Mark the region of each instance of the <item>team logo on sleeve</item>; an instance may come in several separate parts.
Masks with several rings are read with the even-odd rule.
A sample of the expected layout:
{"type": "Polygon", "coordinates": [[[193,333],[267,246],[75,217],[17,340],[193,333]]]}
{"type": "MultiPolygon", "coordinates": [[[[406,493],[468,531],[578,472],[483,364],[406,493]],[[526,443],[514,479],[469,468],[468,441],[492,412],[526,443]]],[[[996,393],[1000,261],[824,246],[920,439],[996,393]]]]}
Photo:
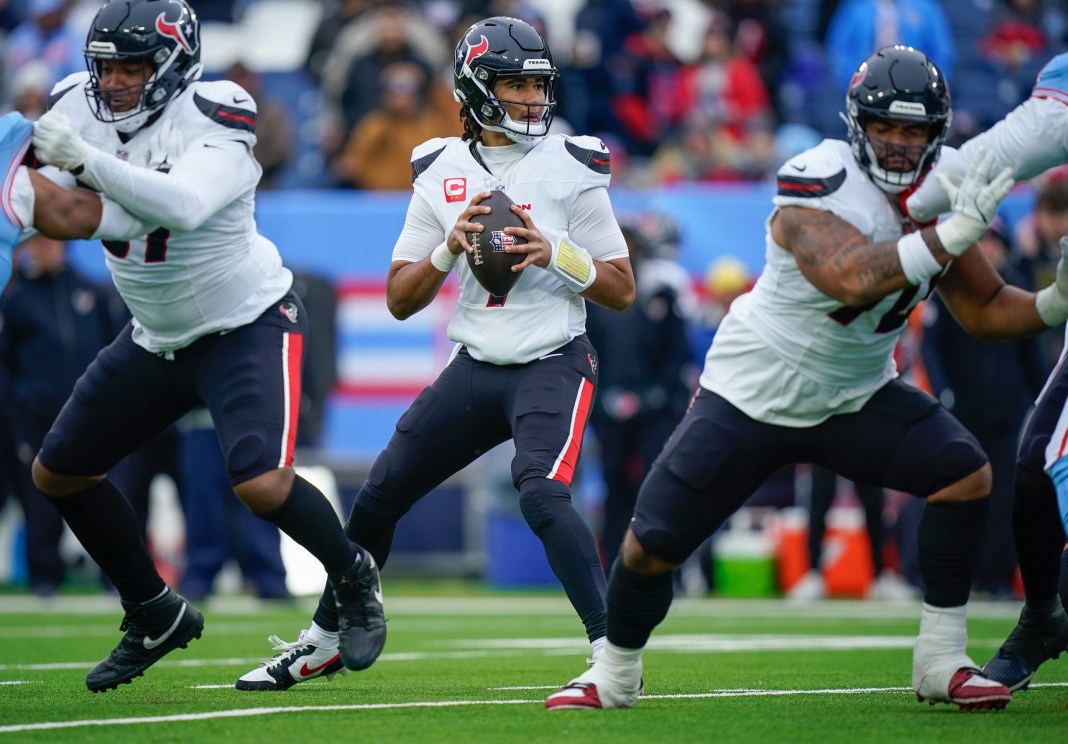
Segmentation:
{"type": "Polygon", "coordinates": [[[279,308],[280,313],[286,317],[291,323],[297,323],[298,317],[298,308],[293,302],[285,302],[280,305],[279,308]]]}
{"type": "Polygon", "coordinates": [[[460,177],[445,178],[443,186],[446,202],[454,202],[466,200],[466,178],[460,177]]]}

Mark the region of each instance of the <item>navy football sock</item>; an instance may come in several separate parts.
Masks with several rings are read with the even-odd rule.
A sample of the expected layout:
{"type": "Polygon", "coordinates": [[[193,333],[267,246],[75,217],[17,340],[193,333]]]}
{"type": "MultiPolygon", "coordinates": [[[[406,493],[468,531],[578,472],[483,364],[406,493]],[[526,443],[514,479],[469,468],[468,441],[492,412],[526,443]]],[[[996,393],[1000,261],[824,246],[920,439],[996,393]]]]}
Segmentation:
{"type": "Polygon", "coordinates": [[[330,575],[340,574],[353,566],[355,553],[353,547],[345,535],[337,516],[326,497],[308,481],[297,475],[288,498],[281,506],[270,511],[257,514],[257,516],[275,524],[318,559],[330,575]]]}
{"type": "Polygon", "coordinates": [[[50,499],[87,552],[114,585],[124,603],[138,603],[153,599],[167,587],[158,573],[141,537],[140,522],[130,503],[109,480],[105,479],[94,487],[73,496],[50,499]]]}
{"type": "Polygon", "coordinates": [[[606,601],[608,610],[607,637],[612,644],[625,648],[634,649],[644,647],[654,629],[666,616],[673,598],[673,577],[671,571],[655,575],[640,574],[626,567],[619,557],[614,564],[608,585],[606,601]]]}
{"type": "Polygon", "coordinates": [[[925,602],[936,607],[958,607],[967,603],[973,578],[984,541],[988,502],[984,498],[965,502],[926,503],[919,525],[917,538],[919,563],[925,587],[925,602]]]}

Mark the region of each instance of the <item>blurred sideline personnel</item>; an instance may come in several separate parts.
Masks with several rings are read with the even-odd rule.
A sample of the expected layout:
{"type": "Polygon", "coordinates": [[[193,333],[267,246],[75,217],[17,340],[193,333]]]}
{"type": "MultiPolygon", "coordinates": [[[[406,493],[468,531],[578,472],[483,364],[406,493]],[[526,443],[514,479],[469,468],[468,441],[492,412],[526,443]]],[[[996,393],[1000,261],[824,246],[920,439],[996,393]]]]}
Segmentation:
{"type": "Polygon", "coordinates": [[[959,321],[973,333],[992,340],[1035,334],[1068,317],[1068,278],[1037,295],[1006,286],[980,251],[967,249],[981,236],[1012,183],[1011,168],[994,174],[989,158],[978,159],[956,191],[952,216],[940,224],[917,232],[897,208],[897,197],[922,178],[937,158],[951,120],[950,96],[941,72],[923,53],[909,47],[884,47],[860,64],[846,94],[849,141],[827,140],[787,162],[779,171],[775,208],[767,222],[766,265],[753,290],[734,302],[709,350],[698,395],[644,482],[620,559],[613,568],[607,593],[608,640],[598,664],[546,700],[547,708],[613,708],[633,706],[640,692],[643,648],[673,601],[670,571],[736,511],[770,473],[788,463],[809,461],[856,481],[876,484],[926,498],[917,539],[926,593],[913,661],[912,684],[919,700],[953,703],[965,709],[1004,707],[1012,697],[1007,687],[986,677],[966,653],[966,609],[973,576],[981,551],[991,477],[988,461],[975,438],[934,399],[899,379],[892,354],[911,310],[930,290],[933,281],[959,321]],[[1052,295],[1065,307],[1054,316],[1042,313],[1052,295]]]}
{"type": "Polygon", "coordinates": [[[50,109],[35,126],[14,112],[0,118],[0,158],[5,163],[0,248],[9,253],[20,229],[32,227],[54,239],[100,238],[114,282],[135,319],[89,366],[46,437],[33,466],[34,483],[53,502],[84,547],[116,587],[125,611],[122,641],[85,679],[90,691],[103,691],[132,680],[165,654],[202,635],[203,615],[166,585],[152,564],[128,501],[103,474],[134,449],[200,403],[207,406],[216,424],[234,491],[253,512],[278,526],[317,557],[335,580],[344,662],[354,669],[371,665],[386,639],[377,568],[367,553],[353,548],[326,498],[292,469],[306,317],[276,247],[254,230],[254,194],[261,170],[253,155],[256,109],[248,93],[229,81],[201,82],[199,23],[185,0],[113,0],[98,10],[85,44],[89,71],[64,78],[53,90],[50,109]],[[35,170],[20,166],[32,131],[36,157],[54,167],[35,170]]]}
{"type": "MultiPolygon", "coordinates": [[[[1059,362],[1049,376],[1026,425],[1017,455],[1013,500],[1013,533],[1026,599],[1017,625],[984,669],[988,675],[1014,690],[1026,687],[1041,664],[1068,649],[1068,616],[1057,593],[1068,518],[1068,419],[1064,416],[1068,394],[1068,365],[1063,351],[1059,362]]],[[[1068,163],[1068,53],[1055,56],[1042,70],[1030,97],[990,129],[963,144],[958,152],[947,148],[945,161],[937,169],[951,180],[986,152],[992,155],[995,163],[1014,166],[1016,180],[1025,181],[1052,167],[1068,163]]],[[[929,182],[907,199],[908,210],[915,220],[928,221],[945,211],[953,195],[942,188],[929,182]]],[[[1047,299],[1038,307],[1050,327],[1064,322],[1068,304],[1059,294],[1039,294],[1047,299]]],[[[1060,238],[1062,257],[1056,272],[1055,287],[1068,283],[1068,270],[1064,258],[1068,251],[1068,236],[1060,238]]]]}
{"type": "MultiPolygon", "coordinates": [[[[585,626],[595,660],[605,636],[604,572],[591,530],[572,503],[571,485],[598,378],[599,357],[585,334],[586,299],[621,312],[634,301],[635,287],[626,244],[609,201],[610,155],[598,138],[549,135],[558,72],[546,43],[532,26],[515,18],[492,17],[469,26],[455,48],[454,83],[464,125],[464,137],[434,138],[416,147],[412,154],[413,193],[404,227],[395,245],[387,282],[387,305],[393,316],[404,321],[430,304],[455,266],[459,280],[459,298],[447,332],[457,346],[448,366],[399,419],[390,442],[378,456],[354,502],[347,526],[349,536],[385,565],[398,521],[425,495],[487,451],[512,438],[516,448],[510,471],[524,518],[543,543],[549,563],[585,626]],[[483,231],[472,219],[491,210],[479,204],[495,189],[505,190],[526,227],[505,229],[528,242],[504,250],[524,254],[517,282],[506,296],[490,295],[476,280],[461,255],[470,249],[465,233],[483,231]]],[[[280,655],[236,681],[240,690],[283,690],[308,679],[340,670],[329,663],[339,624],[328,586],[308,628],[292,643],[276,642],[280,655]]]]}
{"type": "Polygon", "coordinates": [[[600,353],[599,388],[589,422],[597,439],[605,487],[601,549],[605,567],[614,564],[642,482],[653,461],[684,412],[689,392],[683,378],[690,358],[686,324],[677,288],[660,264],[672,261],[659,253],[670,247],[654,240],[665,217],[648,213],[620,221],[629,250],[636,283],[636,300],[621,313],[592,303],[587,309],[587,330],[590,341],[600,353]]]}
{"type": "Polygon", "coordinates": [[[25,515],[27,563],[31,593],[44,597],[55,595],[66,578],[67,568],[59,551],[64,522],[45,496],[34,487],[31,474],[32,461],[48,431],[78,379],[101,349],[112,341],[129,318],[115,290],[88,279],[73,268],[67,259],[68,244],[35,234],[20,251],[20,263],[0,302],[0,365],[4,368],[9,388],[4,397],[11,407],[12,428],[18,461],[16,490],[25,515]]]}
{"type": "MultiPolygon", "coordinates": [[[[807,541],[810,570],[785,594],[788,599],[801,602],[815,601],[827,597],[827,586],[822,569],[828,515],[838,495],[839,479],[837,473],[815,465],[811,470],[811,482],[809,502],[809,524],[807,541]]],[[[886,491],[880,486],[855,482],[850,484],[857,500],[863,509],[865,526],[874,574],[874,578],[865,595],[867,599],[890,601],[907,601],[916,599],[917,592],[895,571],[887,566],[883,555],[886,532],[883,517],[886,491]]]]}

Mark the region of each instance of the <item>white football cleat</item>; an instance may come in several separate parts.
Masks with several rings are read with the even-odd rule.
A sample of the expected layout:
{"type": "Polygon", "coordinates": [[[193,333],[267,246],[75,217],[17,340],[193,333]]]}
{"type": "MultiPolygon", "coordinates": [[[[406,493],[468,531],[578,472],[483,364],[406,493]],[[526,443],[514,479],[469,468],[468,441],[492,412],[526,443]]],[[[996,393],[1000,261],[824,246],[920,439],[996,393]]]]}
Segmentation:
{"type": "Polygon", "coordinates": [[[546,709],[594,709],[629,708],[633,706],[640,696],[642,691],[641,668],[639,664],[637,683],[630,687],[618,679],[609,678],[603,671],[603,665],[594,664],[591,668],[548,697],[545,702],[546,709]]]}

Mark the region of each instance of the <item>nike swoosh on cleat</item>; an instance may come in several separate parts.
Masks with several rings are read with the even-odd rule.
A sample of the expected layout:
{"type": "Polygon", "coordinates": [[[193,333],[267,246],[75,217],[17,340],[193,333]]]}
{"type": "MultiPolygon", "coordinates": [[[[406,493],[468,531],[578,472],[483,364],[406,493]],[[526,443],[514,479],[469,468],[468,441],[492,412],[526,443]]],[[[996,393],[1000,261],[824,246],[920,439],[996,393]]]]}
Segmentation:
{"type": "Polygon", "coordinates": [[[183,604],[182,608],[171,626],[162,634],[158,638],[154,639],[147,635],[143,640],[143,644],[145,648],[150,650],[156,648],[170,637],[179,625],[186,611],[188,605],[183,604]]]}
{"type": "Polygon", "coordinates": [[[306,661],[298,671],[298,675],[303,678],[308,677],[317,673],[336,661],[341,657],[339,652],[322,664],[312,668],[308,667],[306,661]]]}
{"type": "Polygon", "coordinates": [[[373,591],[373,594],[376,600],[381,604],[383,603],[383,595],[381,589],[381,585],[377,583],[373,591]]]}

